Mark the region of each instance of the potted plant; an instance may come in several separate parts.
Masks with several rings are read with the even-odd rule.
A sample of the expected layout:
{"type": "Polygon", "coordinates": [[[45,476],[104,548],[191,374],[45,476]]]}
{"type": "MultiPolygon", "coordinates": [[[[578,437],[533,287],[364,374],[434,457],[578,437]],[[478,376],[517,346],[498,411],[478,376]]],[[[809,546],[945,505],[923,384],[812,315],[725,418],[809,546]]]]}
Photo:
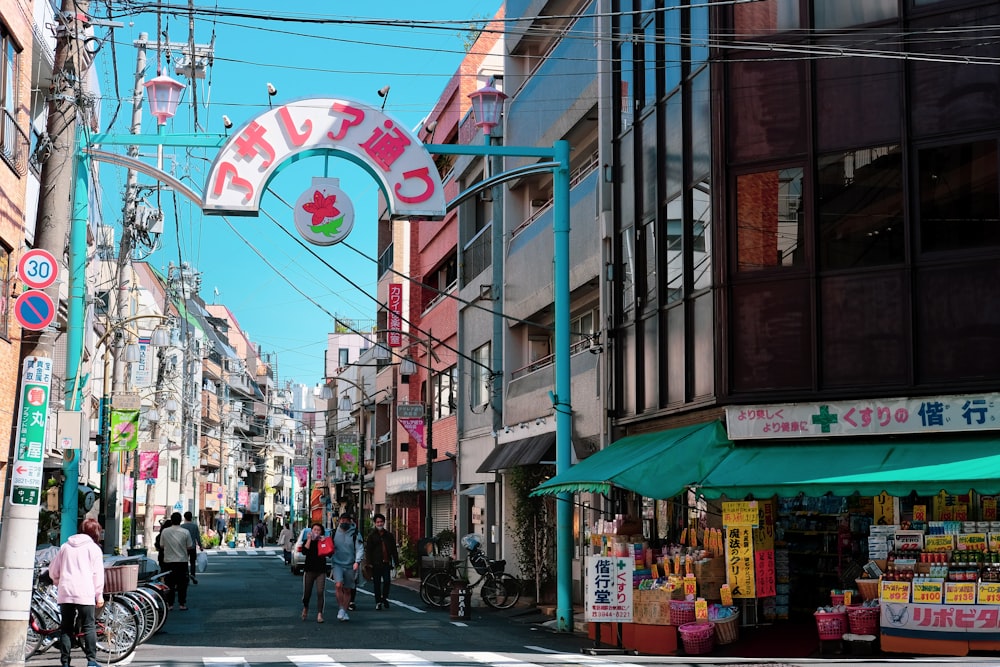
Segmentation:
{"type": "Polygon", "coordinates": [[[456,533],[450,529],[443,529],[437,533],[436,537],[441,554],[452,555],[456,554],[456,533]]]}
{"type": "Polygon", "coordinates": [[[226,533],[226,543],[229,548],[235,548],[236,544],[235,537],[235,531],[231,528],[229,528],[226,533]]]}

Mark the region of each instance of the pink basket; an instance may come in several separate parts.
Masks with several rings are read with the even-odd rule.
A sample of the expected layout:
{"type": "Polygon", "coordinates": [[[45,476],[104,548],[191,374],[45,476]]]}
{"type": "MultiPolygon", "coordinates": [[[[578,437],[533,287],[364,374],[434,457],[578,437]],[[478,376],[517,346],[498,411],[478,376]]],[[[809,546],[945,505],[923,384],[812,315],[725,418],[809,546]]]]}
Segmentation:
{"type": "Polygon", "coordinates": [[[840,640],[847,631],[848,625],[848,621],[847,612],[815,612],[814,616],[816,620],[818,632],[820,640],[840,640]]]}
{"type": "Polygon", "coordinates": [[[695,622],[695,602],[684,600],[671,600],[669,604],[670,606],[670,624],[678,628],[686,624],[695,622]]]}
{"type": "Polygon", "coordinates": [[[704,622],[700,623],[687,623],[678,627],[681,636],[684,649],[687,654],[696,655],[709,653],[714,649],[715,641],[715,626],[709,622],[704,622]]]}
{"type": "Polygon", "coordinates": [[[844,594],[837,594],[831,593],[831,606],[836,606],[843,605],[845,598],[844,594]]]}
{"type": "Polygon", "coordinates": [[[850,606],[847,611],[849,625],[851,633],[861,635],[876,635],[879,633],[880,619],[880,607],[850,606]]]}

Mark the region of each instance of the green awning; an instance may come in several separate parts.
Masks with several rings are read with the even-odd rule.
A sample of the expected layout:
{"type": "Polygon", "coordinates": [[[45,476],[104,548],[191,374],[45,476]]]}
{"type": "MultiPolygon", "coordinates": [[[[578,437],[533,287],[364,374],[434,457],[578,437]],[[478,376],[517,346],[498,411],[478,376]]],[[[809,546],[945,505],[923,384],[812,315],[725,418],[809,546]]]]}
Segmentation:
{"type": "Polygon", "coordinates": [[[759,497],[804,495],[819,496],[829,493],[839,496],[855,494],[874,496],[884,491],[895,496],[905,496],[915,491],[920,495],[934,495],[942,491],[958,494],[974,490],[989,495],[1000,494],[1000,441],[964,438],[932,441],[893,441],[888,439],[867,442],[748,445],[736,445],[728,457],[704,478],[698,489],[708,497],[742,498],[750,494],[759,497]]]}
{"type": "Polygon", "coordinates": [[[731,451],[732,445],[720,421],[711,422],[622,438],[540,485],[532,491],[532,495],[551,495],[564,492],[594,492],[607,494],[614,485],[653,499],[666,499],[675,496],[687,487],[700,481],[731,451]]]}

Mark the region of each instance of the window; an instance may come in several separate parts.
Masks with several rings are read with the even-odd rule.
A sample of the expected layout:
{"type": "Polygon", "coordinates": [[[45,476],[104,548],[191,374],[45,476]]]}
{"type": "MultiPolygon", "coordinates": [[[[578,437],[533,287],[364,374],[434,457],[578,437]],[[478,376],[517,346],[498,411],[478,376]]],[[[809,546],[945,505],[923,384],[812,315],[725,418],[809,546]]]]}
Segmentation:
{"type": "Polygon", "coordinates": [[[802,253],[802,198],[803,168],[790,168],[779,170],[742,175],[737,178],[737,251],[738,271],[748,271],[777,267],[800,266],[805,262],[802,253]]]}
{"type": "Polygon", "coordinates": [[[597,310],[589,310],[570,320],[570,326],[571,344],[591,341],[595,332],[595,323],[598,321],[597,310]]]}
{"type": "Polygon", "coordinates": [[[179,460],[171,457],[170,461],[169,480],[176,483],[179,479],[179,460]]]}
{"type": "Polygon", "coordinates": [[[340,367],[346,367],[349,363],[349,356],[350,350],[347,348],[338,348],[338,363],[340,367]]]}
{"type": "Polygon", "coordinates": [[[443,295],[452,289],[457,284],[457,253],[453,252],[439,264],[437,268],[427,273],[422,281],[425,285],[424,291],[424,307],[427,308],[443,295]]]}
{"type": "Polygon", "coordinates": [[[919,169],[920,243],[923,252],[942,251],[1000,245],[1000,193],[998,189],[997,142],[990,140],[921,150],[918,155],[919,169]]]}
{"type": "Polygon", "coordinates": [[[829,29],[844,28],[886,20],[897,17],[898,7],[897,0],[813,0],[814,24],[817,29],[829,29]]]}
{"type": "Polygon", "coordinates": [[[19,163],[21,155],[27,148],[26,143],[22,138],[16,123],[18,100],[18,91],[19,53],[12,39],[5,26],[0,25],[0,107],[2,111],[0,115],[0,154],[11,161],[16,167],[19,163]]]}
{"type": "Polygon", "coordinates": [[[472,351],[473,362],[471,367],[472,387],[471,403],[473,407],[487,405],[491,394],[491,343],[488,342],[472,351]]]}
{"type": "Polygon", "coordinates": [[[432,413],[435,420],[454,414],[457,403],[458,378],[457,373],[457,366],[453,366],[448,369],[432,376],[432,413]]]}

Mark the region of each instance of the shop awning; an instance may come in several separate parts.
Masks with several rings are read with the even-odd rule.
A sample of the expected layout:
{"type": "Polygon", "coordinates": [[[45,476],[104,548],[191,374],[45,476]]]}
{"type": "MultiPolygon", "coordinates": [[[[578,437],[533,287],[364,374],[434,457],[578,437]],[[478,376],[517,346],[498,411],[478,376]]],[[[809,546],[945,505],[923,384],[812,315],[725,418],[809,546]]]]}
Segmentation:
{"type": "Polygon", "coordinates": [[[726,459],[705,476],[698,489],[708,497],[742,498],[751,493],[757,497],[805,495],[820,496],[829,493],[843,497],[856,493],[873,496],[884,491],[895,496],[905,496],[915,491],[920,495],[934,495],[942,491],[958,494],[974,490],[989,495],[1000,494],[1000,440],[965,439],[958,438],[944,441],[900,441],[882,440],[865,442],[752,445],[737,445],[726,459]]]}
{"type": "MultiPolygon", "coordinates": [[[[426,464],[421,466],[394,471],[389,473],[386,477],[385,493],[389,495],[407,492],[413,492],[424,491],[426,487],[426,464]]],[[[433,462],[432,479],[432,491],[450,491],[454,487],[455,471],[454,463],[451,459],[433,462]]]]}
{"type": "Polygon", "coordinates": [[[499,445],[492,450],[477,470],[477,473],[494,472],[524,465],[532,465],[544,460],[555,461],[555,452],[556,436],[554,432],[548,432],[508,443],[499,445]]]}
{"type": "Polygon", "coordinates": [[[607,494],[613,486],[636,492],[645,497],[660,499],[670,498],[703,479],[731,451],[732,445],[720,421],[625,437],[603,449],[535,488],[531,495],[549,495],[558,493],[587,491],[607,494]]]}

